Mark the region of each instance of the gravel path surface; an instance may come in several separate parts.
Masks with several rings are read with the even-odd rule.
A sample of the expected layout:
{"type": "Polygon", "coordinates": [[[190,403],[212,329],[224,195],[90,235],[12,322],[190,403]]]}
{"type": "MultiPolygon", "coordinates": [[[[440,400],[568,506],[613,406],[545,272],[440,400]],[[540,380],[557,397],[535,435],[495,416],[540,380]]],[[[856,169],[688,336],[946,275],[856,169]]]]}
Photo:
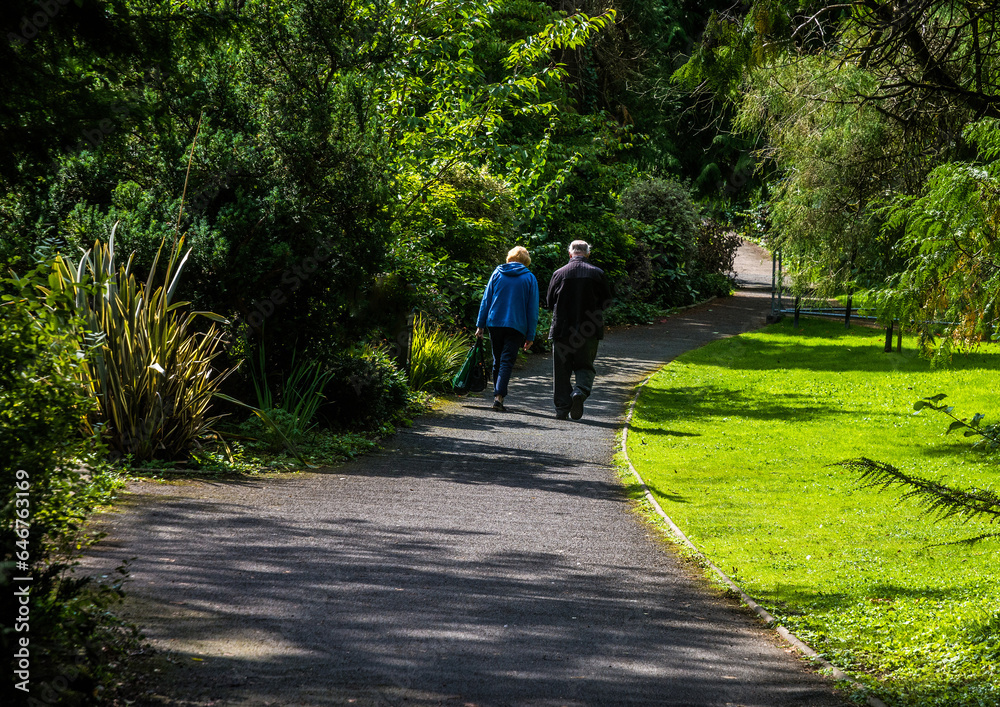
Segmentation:
{"type": "MultiPolygon", "coordinates": [[[[176,705],[493,705],[844,706],[829,680],[812,672],[746,611],[711,588],[632,512],[611,464],[616,434],[636,383],[664,362],[703,343],[761,326],[770,300],[766,291],[749,290],[683,312],[656,325],[613,331],[601,346],[595,391],[580,422],[555,420],[550,395],[550,355],[527,357],[515,372],[506,413],[493,413],[485,396],[453,401],[394,436],[381,451],[336,469],[257,480],[134,485],[129,501],[106,521],[110,536],[85,564],[94,573],[134,556],[126,615],[140,625],[154,646],[172,652],[179,666],[165,672],[153,703],[176,705]]],[[[770,280],[770,259],[746,249],[740,257],[766,264],[766,285],[770,280]]]]}

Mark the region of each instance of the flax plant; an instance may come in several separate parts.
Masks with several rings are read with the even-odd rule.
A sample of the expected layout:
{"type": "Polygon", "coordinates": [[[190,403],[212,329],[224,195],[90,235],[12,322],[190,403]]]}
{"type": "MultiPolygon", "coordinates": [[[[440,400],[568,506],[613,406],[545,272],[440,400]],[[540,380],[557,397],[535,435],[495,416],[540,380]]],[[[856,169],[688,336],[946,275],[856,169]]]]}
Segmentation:
{"type": "Polygon", "coordinates": [[[212,364],[222,351],[222,334],[213,322],[202,332],[194,327],[196,318],[204,317],[214,322],[226,321],[212,312],[184,311],[189,302],[173,301],[189,252],[183,254],[184,237],[177,239],[169,253],[162,283],[157,285],[157,271],[166,243],[162,244],[144,284],[131,272],[132,256],[122,266],[117,265],[113,228],[108,244],[98,242],[75,263],[60,255],[49,285],[70,295],[77,314],[85,321],[86,333],[96,351],[87,364],[87,384],[98,403],[97,410],[85,419],[85,432],[101,436],[112,451],[140,461],[156,458],[175,459],[200,446],[202,439],[213,432],[213,423],[220,418],[209,415],[211,400],[230,371],[217,371],[212,364]]]}

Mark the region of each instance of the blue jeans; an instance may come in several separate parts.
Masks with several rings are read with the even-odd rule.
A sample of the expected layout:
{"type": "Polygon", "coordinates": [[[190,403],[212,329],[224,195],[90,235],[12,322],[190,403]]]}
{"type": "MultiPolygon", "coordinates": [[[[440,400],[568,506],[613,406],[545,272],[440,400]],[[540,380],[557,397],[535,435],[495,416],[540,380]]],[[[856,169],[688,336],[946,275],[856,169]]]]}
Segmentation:
{"type": "Polygon", "coordinates": [[[525,335],[516,329],[505,327],[489,327],[493,358],[494,396],[506,396],[508,391],[508,384],[518,352],[525,342],[525,335]]]}

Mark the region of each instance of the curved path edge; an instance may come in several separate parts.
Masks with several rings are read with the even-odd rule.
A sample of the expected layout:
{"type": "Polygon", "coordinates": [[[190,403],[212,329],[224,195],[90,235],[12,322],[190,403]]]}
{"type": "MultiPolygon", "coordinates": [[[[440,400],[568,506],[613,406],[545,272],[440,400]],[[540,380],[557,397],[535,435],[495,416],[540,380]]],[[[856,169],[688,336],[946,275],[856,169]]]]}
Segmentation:
{"type": "MultiPolygon", "coordinates": [[[[885,703],[878,698],[870,694],[867,687],[824,658],[814,649],[785,627],[777,623],[777,619],[761,606],[705,555],[684,533],[663,509],[630,459],[627,448],[628,435],[633,414],[641,393],[652,376],[649,376],[638,384],[624,421],[621,436],[621,450],[628,469],[641,486],[645,497],[655,511],[665,522],[670,534],[694,553],[696,557],[739,597],[742,602],[759,616],[769,628],[773,628],[780,636],[804,656],[815,662],[830,672],[831,676],[838,681],[845,681],[864,693],[869,707],[888,707],[885,703]]],[[[667,362],[660,370],[671,363],[667,362]]]]}

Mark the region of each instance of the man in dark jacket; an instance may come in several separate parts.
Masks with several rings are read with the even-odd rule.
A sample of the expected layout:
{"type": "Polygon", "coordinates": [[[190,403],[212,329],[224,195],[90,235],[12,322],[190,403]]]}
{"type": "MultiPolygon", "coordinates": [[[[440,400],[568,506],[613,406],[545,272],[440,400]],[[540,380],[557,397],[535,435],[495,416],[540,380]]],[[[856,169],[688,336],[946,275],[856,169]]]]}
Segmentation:
{"type": "Polygon", "coordinates": [[[549,338],[553,343],[553,395],[557,419],[582,418],[584,402],[591,392],[595,376],[594,362],[599,342],[604,336],[603,311],[610,303],[611,293],[603,270],[589,263],[590,245],[577,239],[569,245],[570,262],[553,273],[547,292],[546,305],[553,313],[549,338]],[[571,381],[571,377],[575,377],[575,387],[571,381]]]}

